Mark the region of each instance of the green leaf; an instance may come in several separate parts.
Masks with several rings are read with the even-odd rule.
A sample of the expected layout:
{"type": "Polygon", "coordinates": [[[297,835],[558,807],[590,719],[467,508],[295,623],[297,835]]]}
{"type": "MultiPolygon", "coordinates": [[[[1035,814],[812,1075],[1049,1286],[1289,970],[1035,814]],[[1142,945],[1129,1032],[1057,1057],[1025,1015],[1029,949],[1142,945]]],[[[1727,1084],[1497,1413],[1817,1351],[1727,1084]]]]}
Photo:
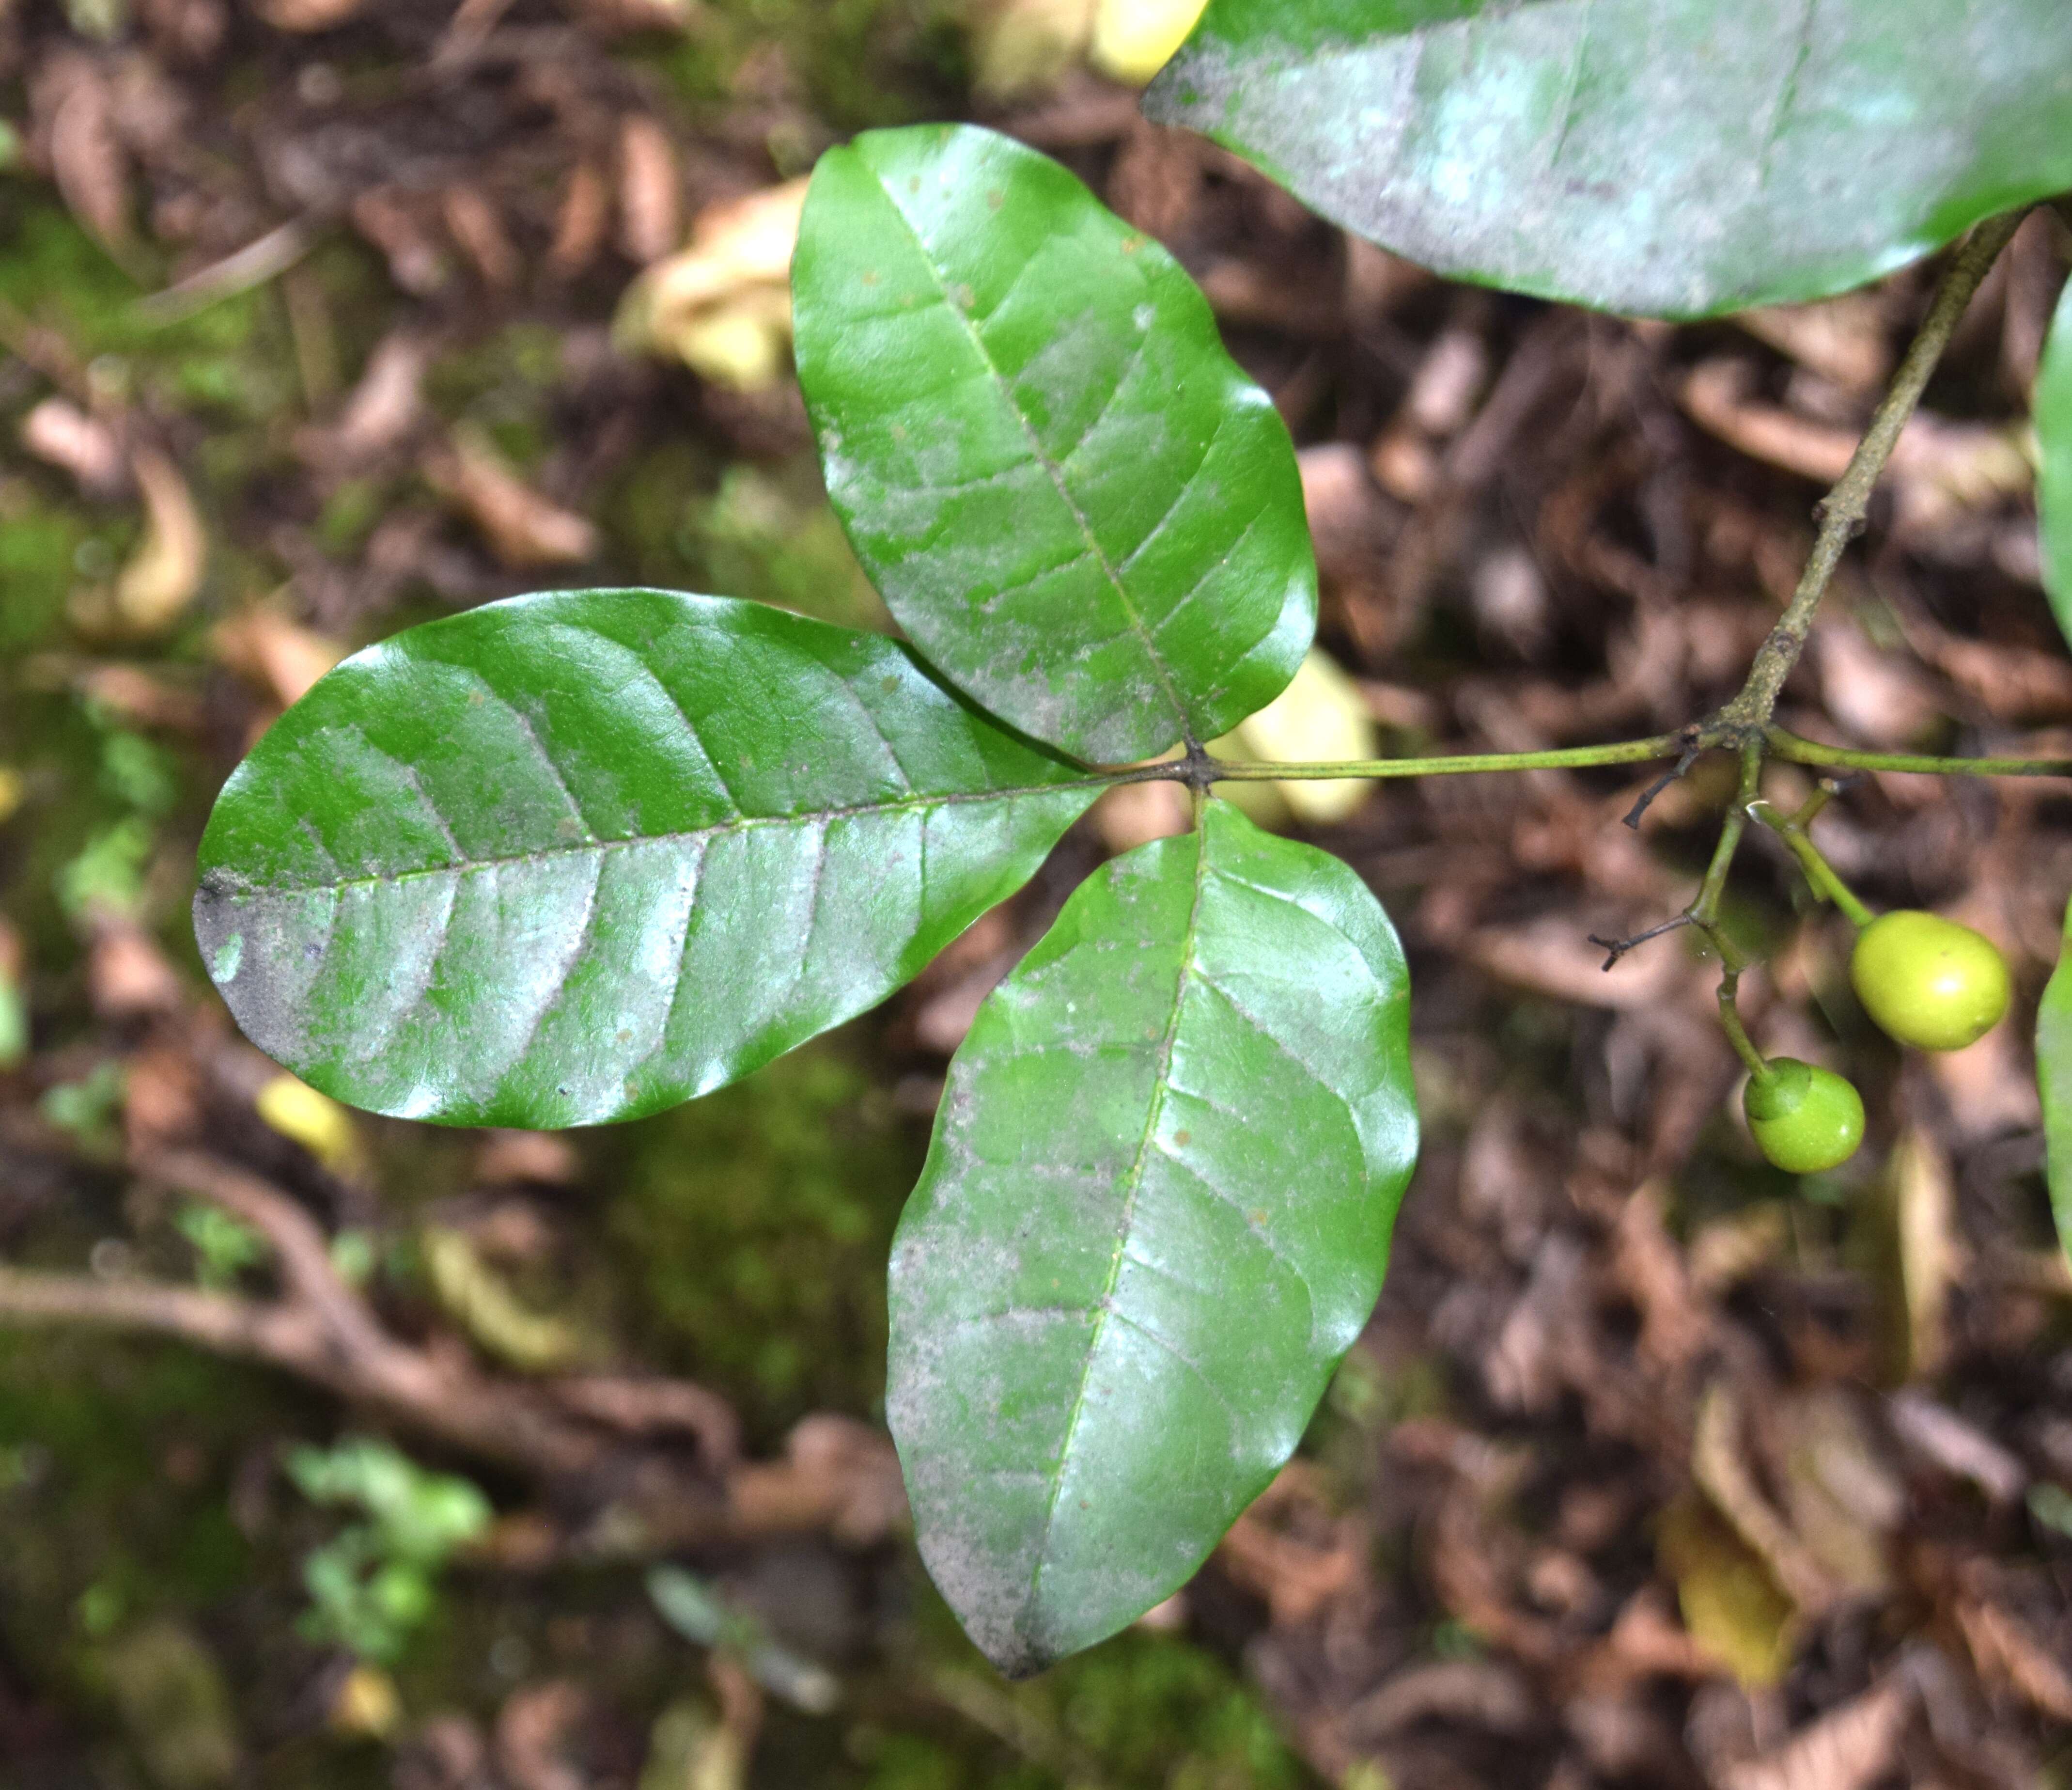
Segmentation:
{"type": "Polygon", "coordinates": [[[2038,368],[2033,394],[2033,414],[2038,448],[2037,498],[2044,586],[2062,632],[2072,641],[2072,284],[2062,292],[2038,368]]]}
{"type": "Polygon", "coordinates": [[[2041,1001],[2037,1022],[2036,1052],[2045,1142],[2045,1175],[2059,1237],[2069,1261],[2072,1261],[2072,907],[2068,907],[2065,928],[2066,944],[2041,1001]]]}
{"type": "Polygon", "coordinates": [[[902,646],[746,603],[651,590],[598,590],[521,598],[417,628],[342,664],[276,723],[224,789],[202,842],[195,920],[204,959],[246,1034],[310,1084],[373,1111],[452,1123],[554,1126],[635,1117],[713,1088],[881,1000],[987,907],[1019,887],[1097,791],[1070,767],[1013,738],[941,688],[902,646]]]}
{"type": "Polygon", "coordinates": [[[1982,217],[2072,186],[2072,7],[2058,0],[1212,0],[1196,32],[1145,95],[1149,117],[1201,130],[1251,160],[1328,218],[1445,274],[1615,311],[1682,317],[1823,296],[1866,282],[1947,242],[1982,217]]]}
{"type": "Polygon", "coordinates": [[[1380,1290],[1392,1220],[1416,1152],[1406,967],[1388,919],[1350,867],[1312,847],[1269,837],[1220,800],[1210,801],[1198,833],[1156,842],[1116,859],[1075,893],[1050,933],[987,1001],[954,1062],[923,1175],[902,1218],[891,1254],[889,1410],[927,1566],[973,1640],[1004,1672],[1030,1673],[1113,1632],[1180,1586],[1287,1458],[1380,1290]]]}
{"type": "Polygon", "coordinates": [[[1226,356],[1206,300],[1169,254],[1102,208],[1077,179],[1047,158],[976,127],[935,126],[870,133],[822,158],[809,188],[793,274],[797,359],[832,499],[860,558],[904,629],[945,676],[1019,729],[1093,763],[1151,758],[1186,736],[1206,743],[1272,699],[1298,667],[1316,625],[1315,572],[1292,446],[1271,401],[1226,356]]]}

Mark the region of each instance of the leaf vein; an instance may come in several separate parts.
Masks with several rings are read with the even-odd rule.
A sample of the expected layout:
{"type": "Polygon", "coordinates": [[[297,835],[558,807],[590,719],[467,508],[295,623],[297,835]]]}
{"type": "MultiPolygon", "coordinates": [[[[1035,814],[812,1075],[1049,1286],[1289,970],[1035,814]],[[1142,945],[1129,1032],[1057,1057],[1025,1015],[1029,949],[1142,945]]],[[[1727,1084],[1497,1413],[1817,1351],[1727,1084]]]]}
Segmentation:
{"type": "Polygon", "coordinates": [[[1028,418],[1013,398],[1011,386],[996,361],[981,331],[954,302],[923,237],[882,179],[878,186],[910,237],[946,311],[963,327],[1028,440],[1032,455],[1044,469],[1059,499],[1075,523],[1139,640],[1145,657],[1185,731],[1191,737],[1192,719],[1167,667],[1119,573],[1100,546],[1087,516],[1066,484],[1062,470],[1045,452],[1028,418]]]}

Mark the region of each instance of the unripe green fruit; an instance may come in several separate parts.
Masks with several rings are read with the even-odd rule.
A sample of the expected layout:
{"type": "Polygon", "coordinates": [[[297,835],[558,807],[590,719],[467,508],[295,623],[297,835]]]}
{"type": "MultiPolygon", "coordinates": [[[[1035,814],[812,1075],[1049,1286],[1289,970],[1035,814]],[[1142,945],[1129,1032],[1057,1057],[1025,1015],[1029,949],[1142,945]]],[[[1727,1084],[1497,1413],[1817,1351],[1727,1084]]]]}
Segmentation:
{"type": "Polygon", "coordinates": [[[1873,1021],[1896,1041],[1927,1050],[1954,1051],[1974,1043],[2000,1019],[2008,1004],[2011,982],[2004,960],[1992,942],[1971,928],[1926,911],[1905,909],[1881,916],[1860,932],[1851,961],[1851,979],[1859,998],[1873,1021]]]}
{"type": "Polygon", "coordinates": [[[1794,1058],[1773,1059],[1765,1076],[1751,1077],[1744,1091],[1743,1105],[1751,1132],[1766,1158],[1777,1167],[1794,1174],[1815,1173],[1836,1167],[1852,1155],[1862,1139],[1865,1113],[1858,1093],[1848,1080],[1794,1058]]]}

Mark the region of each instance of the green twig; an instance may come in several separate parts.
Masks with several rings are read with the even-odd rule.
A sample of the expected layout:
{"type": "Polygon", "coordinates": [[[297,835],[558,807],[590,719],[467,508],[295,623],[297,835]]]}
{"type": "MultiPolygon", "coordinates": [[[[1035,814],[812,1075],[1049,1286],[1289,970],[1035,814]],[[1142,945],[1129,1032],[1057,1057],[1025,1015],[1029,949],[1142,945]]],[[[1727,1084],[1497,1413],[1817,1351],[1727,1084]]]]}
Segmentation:
{"type": "Polygon", "coordinates": [[[1746,826],[1749,806],[1758,797],[1763,756],[1760,738],[1745,742],[1740,751],[1741,769],[1736,801],[1724,817],[1720,835],[1698,894],[1686,912],[1691,924],[1704,934],[1720,958],[1725,971],[1722,999],[1732,1001],[1733,981],[1747,963],[1719,921],[1719,909],[1731,867],[1746,826]]]}
{"type": "Polygon", "coordinates": [[[1811,816],[1803,810],[1799,817],[1781,817],[1766,803],[1759,801],[1748,804],[1750,817],[1778,833],[1794,855],[1815,895],[1832,903],[1860,929],[1870,924],[1875,916],[1847,887],[1811,840],[1805,823],[1811,816]]]}
{"type": "Polygon", "coordinates": [[[1723,973],[1718,992],[1718,1007],[1721,1025],[1735,1051],[1755,1079],[1765,1080],[1773,1073],[1765,1059],[1750,1039],[1738,1013],[1737,998],[1738,969],[1730,968],[1723,973]]]}
{"type": "Polygon", "coordinates": [[[1893,772],[1940,775],[2014,777],[2072,776],[2072,758],[1966,757],[1873,752],[1830,746],[1803,739],[1774,726],[1765,730],[1768,756],[1805,765],[1871,772],[1893,772]]]}
{"type": "MultiPolygon", "coordinates": [[[[1680,756],[1688,743],[1685,734],[1672,734],[1603,745],[1522,752],[1412,757],[1333,763],[1279,763],[1214,760],[1215,781],[1381,780],[1470,773],[1577,768],[1652,762],[1680,756]]],[[[1157,767],[1153,773],[1183,777],[1186,766],[1184,759],[1157,767]]]]}
{"type": "Polygon", "coordinates": [[[2019,210],[1988,220],[1973,231],[1943,274],[1926,315],[1845,471],[1816,511],[1819,525],[1815,545],[1787,607],[1758,652],[1743,688],[1708,726],[1707,735],[1721,740],[1760,732],[1768,726],[1782,689],[1804,649],[1815,613],[1848,543],[1863,530],[1873,492],[1966,307],[2026,214],[2019,210]]]}

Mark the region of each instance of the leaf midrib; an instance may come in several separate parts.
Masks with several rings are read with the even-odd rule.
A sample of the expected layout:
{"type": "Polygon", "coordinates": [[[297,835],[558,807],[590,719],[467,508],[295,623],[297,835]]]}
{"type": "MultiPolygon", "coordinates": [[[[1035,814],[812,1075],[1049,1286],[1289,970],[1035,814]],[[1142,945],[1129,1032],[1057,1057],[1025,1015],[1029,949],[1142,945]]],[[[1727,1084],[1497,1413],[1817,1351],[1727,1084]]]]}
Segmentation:
{"type": "Polygon", "coordinates": [[[1062,466],[1045,452],[1031,423],[1013,397],[1010,385],[972,319],[955,302],[925,241],[878,170],[864,163],[911,241],[945,310],[958,321],[1026,438],[1033,457],[1046,473],[1116,596],[1190,744],[1196,744],[1192,718],[1156,644],[1155,638],[1124,587],[1120,572],[1098,541],[1084,513],[1063,480],[1062,466]]]}
{"type": "MultiPolygon", "coordinates": [[[[296,895],[397,886],[424,878],[457,875],[513,866],[536,866],[565,858],[652,845],[705,840],[765,827],[807,825],[861,816],[894,813],[1106,788],[1111,780],[1084,776],[1052,783],[932,795],[915,794],[890,800],[808,810],[788,815],[754,816],[742,814],[705,826],[609,839],[588,838],[527,852],[487,856],[380,874],[339,878],[306,883],[240,883],[230,892],[247,896],[296,895]]],[[[204,879],[223,867],[213,865],[204,872],[204,879]]]]}
{"type": "Polygon", "coordinates": [[[1042,1529],[1035,1552],[1025,1613],[1035,1607],[1076,1434],[1085,1410],[1093,1365],[1106,1331],[1127,1250],[1132,1220],[1157,1126],[1170,1090],[1171,1064],[1190,981],[1196,971],[1195,949],[1208,867],[1209,842],[1198,821],[1193,837],[1197,849],[1187,921],[1182,937],[1180,965],[1174,990],[1171,1012],[1158,1047],[1153,1088],[1144,1128],[1130,1168],[1128,1188],[1117,1224],[1117,1238],[1105,1286],[1093,1307],[1096,1315],[1046,1508],[1042,1529]]]}

